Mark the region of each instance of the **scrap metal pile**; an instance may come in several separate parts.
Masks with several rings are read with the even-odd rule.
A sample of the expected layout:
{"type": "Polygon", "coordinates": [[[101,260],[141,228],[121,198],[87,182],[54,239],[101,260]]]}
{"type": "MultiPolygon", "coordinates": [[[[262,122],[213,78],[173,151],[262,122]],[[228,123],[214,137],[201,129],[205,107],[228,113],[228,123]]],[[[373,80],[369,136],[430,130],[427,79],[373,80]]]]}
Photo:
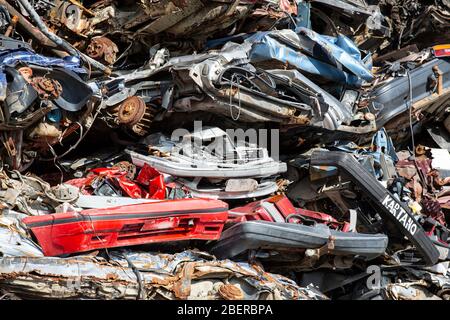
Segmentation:
{"type": "Polygon", "coordinates": [[[450,12],[449,0],[113,0],[0,0],[0,299],[450,299],[450,12]]]}

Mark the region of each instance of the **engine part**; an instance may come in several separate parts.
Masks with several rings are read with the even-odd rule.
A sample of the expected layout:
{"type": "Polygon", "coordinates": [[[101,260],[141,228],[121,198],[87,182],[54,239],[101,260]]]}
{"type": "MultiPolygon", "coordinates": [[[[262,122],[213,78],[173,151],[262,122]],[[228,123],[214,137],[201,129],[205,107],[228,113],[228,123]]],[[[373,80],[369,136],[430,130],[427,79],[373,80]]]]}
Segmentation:
{"type": "Polygon", "coordinates": [[[149,129],[151,123],[154,117],[152,108],[146,105],[142,98],[137,96],[133,96],[128,98],[123,102],[120,105],[118,109],[117,118],[118,123],[124,126],[129,128],[136,134],[140,136],[146,135],[149,129]]]}
{"type": "Polygon", "coordinates": [[[105,37],[93,37],[91,41],[86,50],[86,53],[93,59],[106,62],[109,65],[113,65],[116,60],[116,55],[119,50],[116,44],[109,39],[105,37]]]}
{"type": "Polygon", "coordinates": [[[53,100],[58,98],[61,94],[63,90],[61,84],[56,80],[43,77],[35,77],[31,79],[31,83],[33,87],[37,92],[41,100],[53,100]]]}

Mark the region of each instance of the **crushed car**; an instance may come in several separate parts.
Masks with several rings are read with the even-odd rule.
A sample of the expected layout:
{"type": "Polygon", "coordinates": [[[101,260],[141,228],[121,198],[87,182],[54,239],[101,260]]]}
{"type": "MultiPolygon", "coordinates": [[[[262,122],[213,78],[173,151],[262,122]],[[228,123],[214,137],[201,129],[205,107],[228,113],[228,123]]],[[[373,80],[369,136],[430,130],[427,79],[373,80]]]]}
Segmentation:
{"type": "Polygon", "coordinates": [[[287,300],[450,300],[450,86],[450,4],[443,0],[191,0],[88,1],[44,0],[0,0],[0,299],[287,300]]]}

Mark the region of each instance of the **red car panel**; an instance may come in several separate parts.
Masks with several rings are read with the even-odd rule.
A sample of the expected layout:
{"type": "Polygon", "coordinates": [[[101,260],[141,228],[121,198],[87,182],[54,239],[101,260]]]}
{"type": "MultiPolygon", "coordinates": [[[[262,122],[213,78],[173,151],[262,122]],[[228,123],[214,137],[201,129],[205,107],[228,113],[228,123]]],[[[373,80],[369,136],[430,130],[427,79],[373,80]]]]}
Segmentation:
{"type": "Polygon", "coordinates": [[[52,214],[41,216],[26,217],[22,221],[30,229],[42,248],[45,256],[54,256],[105,248],[127,246],[161,242],[196,239],[201,240],[215,240],[219,238],[228,216],[228,207],[226,203],[219,200],[199,199],[180,199],[111,208],[84,210],[80,212],[72,212],[52,214]]]}

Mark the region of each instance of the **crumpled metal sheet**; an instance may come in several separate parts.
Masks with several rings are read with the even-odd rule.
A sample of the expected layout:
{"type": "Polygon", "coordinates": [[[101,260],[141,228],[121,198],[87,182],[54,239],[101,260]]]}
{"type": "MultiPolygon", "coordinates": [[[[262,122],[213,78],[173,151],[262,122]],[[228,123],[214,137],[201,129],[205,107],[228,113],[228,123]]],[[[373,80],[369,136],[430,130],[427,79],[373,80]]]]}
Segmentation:
{"type": "Polygon", "coordinates": [[[43,258],[9,257],[0,258],[0,287],[20,297],[35,298],[49,298],[121,299],[217,299],[224,298],[224,289],[232,287],[234,295],[225,297],[230,299],[271,300],[299,299],[304,300],[320,300],[328,298],[313,289],[299,287],[295,282],[285,277],[264,272],[261,268],[244,263],[237,263],[227,260],[220,261],[206,253],[189,251],[173,254],[156,254],[124,251],[120,253],[116,251],[110,251],[110,262],[101,257],[80,256],[68,258],[43,258]],[[137,269],[139,276],[131,269],[130,265],[137,269]]]}
{"type": "Polygon", "coordinates": [[[35,53],[30,50],[26,50],[22,48],[21,49],[11,50],[2,50],[0,53],[0,65],[4,65],[13,66],[20,62],[28,63],[33,65],[44,66],[55,66],[62,67],[80,74],[85,75],[87,74],[87,70],[80,66],[81,62],[79,58],[70,56],[63,58],[64,59],[58,58],[48,57],[41,55],[35,53]]]}
{"type": "Polygon", "coordinates": [[[382,290],[386,293],[386,298],[396,300],[449,300],[450,279],[448,271],[449,264],[447,260],[446,262],[442,262],[430,267],[407,267],[393,270],[394,272],[385,271],[386,276],[389,272],[392,281],[382,286],[382,290]]]}
{"type": "Polygon", "coordinates": [[[227,43],[222,50],[214,52],[209,55],[189,56],[171,59],[168,63],[168,67],[173,67],[174,72],[182,81],[177,82],[177,91],[191,91],[192,84],[182,77],[188,71],[191,79],[201,90],[207,94],[208,99],[200,98],[196,95],[186,93],[174,100],[173,105],[174,111],[179,112],[204,111],[225,115],[235,121],[250,122],[277,122],[300,125],[309,125],[332,130],[340,130],[348,132],[371,132],[374,128],[371,122],[361,124],[356,127],[349,126],[353,116],[346,106],[325,90],[296,70],[274,70],[275,66],[269,65],[270,69],[259,74],[255,71],[254,66],[247,63],[252,48],[248,42],[241,44],[227,43]],[[255,77],[271,78],[271,82],[275,83],[273,87],[262,90],[242,87],[241,91],[238,86],[247,73],[255,77]],[[291,99],[283,99],[283,95],[276,93],[282,90],[286,90],[290,86],[294,92],[302,92],[294,103],[291,99]]]}
{"type": "Polygon", "coordinates": [[[26,231],[19,225],[20,219],[27,216],[25,214],[15,213],[4,214],[4,213],[0,215],[0,257],[15,257],[19,256],[28,257],[42,257],[44,256],[40,248],[33,242],[29,238],[26,231]]]}
{"type": "Polygon", "coordinates": [[[448,33],[445,32],[450,25],[450,9],[446,0],[430,1],[404,0],[383,0],[378,4],[389,17],[392,25],[393,33],[392,49],[398,48],[410,43],[415,42],[423,46],[433,45],[436,41],[442,41],[444,44],[449,38],[448,33]]]}
{"type": "Polygon", "coordinates": [[[394,300],[441,300],[439,297],[433,294],[426,289],[426,282],[424,287],[424,282],[418,281],[419,282],[405,283],[401,283],[389,284],[386,289],[388,295],[394,300]]]}
{"type": "Polygon", "coordinates": [[[370,67],[365,66],[361,60],[361,56],[356,46],[347,38],[341,35],[337,38],[324,37],[309,29],[301,28],[296,33],[290,30],[277,31],[256,33],[245,40],[245,41],[253,44],[249,57],[251,62],[260,62],[273,59],[289,65],[293,66],[302,71],[322,77],[330,80],[355,86],[360,86],[363,80],[370,81],[374,78],[370,71],[370,67]],[[350,73],[343,71],[340,65],[344,66],[351,71],[350,73]],[[300,51],[308,53],[308,55],[300,51]]]}
{"type": "MultiPolygon", "coordinates": [[[[420,146],[422,128],[438,125],[449,132],[449,65],[445,46],[429,47],[449,42],[450,10],[449,0],[306,0],[150,0],[128,1],[0,0],[0,149],[3,169],[0,173],[0,291],[26,298],[156,299],[326,299],[312,288],[298,286],[300,276],[314,280],[332,298],[417,300],[422,299],[450,299],[448,264],[450,260],[449,220],[450,181],[446,150],[430,152],[420,146]],[[252,251],[242,257],[243,263],[216,259],[205,252],[183,251],[188,246],[178,241],[168,253],[107,250],[66,258],[47,258],[18,221],[25,216],[77,211],[84,205],[94,208],[137,203],[155,193],[155,198],[223,197],[233,209],[269,193],[286,194],[302,209],[317,212],[362,234],[389,234],[388,250],[371,262],[381,269],[382,281],[378,292],[366,286],[368,264],[361,259],[318,261],[309,275],[297,272],[295,281],[262,270],[294,273],[293,263],[287,263],[287,271],[276,267],[277,261],[263,258],[265,253],[275,258],[274,251],[252,251]],[[266,128],[280,130],[280,149],[264,146],[264,152],[277,149],[282,157],[277,170],[257,169],[250,159],[238,152],[232,162],[245,161],[243,173],[231,168],[229,174],[241,174],[234,178],[220,176],[222,154],[200,159],[214,163],[207,176],[182,170],[155,175],[129,169],[119,185],[126,192],[121,194],[112,180],[96,179],[89,189],[84,188],[89,170],[103,168],[107,170],[124,161],[127,146],[145,155],[170,156],[174,147],[164,142],[155,149],[144,137],[152,133],[168,135],[177,128],[191,128],[194,119],[203,121],[210,127],[248,129],[266,128]],[[365,180],[351,177],[349,168],[311,165],[317,150],[346,153],[365,180]],[[405,227],[412,227],[421,234],[422,244],[396,232],[389,213],[405,227]],[[384,201],[370,197],[369,183],[389,195],[384,201]],[[93,154],[104,147],[113,147],[115,156],[97,158],[93,154]],[[412,150],[395,154],[394,146],[412,150]],[[427,263],[440,263],[423,268],[424,256],[427,263]],[[70,175],[72,186],[62,183],[70,175]],[[78,163],[66,156],[72,152],[78,163]]],[[[294,213],[273,223],[298,223],[307,226],[318,222],[294,213]]],[[[268,213],[283,202],[265,201],[268,213]]],[[[292,262],[295,254],[289,249],[282,258],[292,262]]],[[[200,243],[197,248],[211,250],[211,243],[200,243]]],[[[197,172],[209,167],[193,161],[197,172]]],[[[164,251],[166,244],[158,244],[154,249],[164,251]]],[[[332,248],[321,247],[318,257],[332,248]]],[[[440,133],[440,145],[444,147],[446,138],[440,133]]],[[[177,161],[181,155],[171,155],[177,161]]]]}

